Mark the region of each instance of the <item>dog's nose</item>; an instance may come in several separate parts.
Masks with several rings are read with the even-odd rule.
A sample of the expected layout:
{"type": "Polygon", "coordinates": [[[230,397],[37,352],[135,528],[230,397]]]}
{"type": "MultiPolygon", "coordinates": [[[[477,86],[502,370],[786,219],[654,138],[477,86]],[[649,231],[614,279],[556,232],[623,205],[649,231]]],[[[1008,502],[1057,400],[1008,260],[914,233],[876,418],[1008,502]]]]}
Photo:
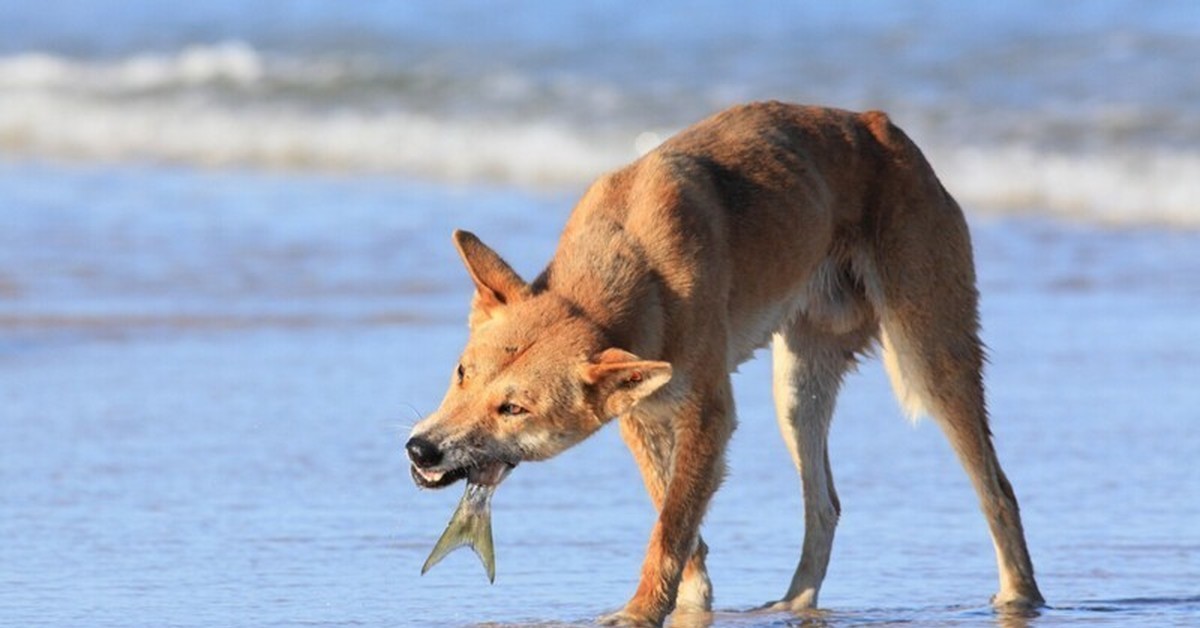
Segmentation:
{"type": "Polygon", "coordinates": [[[413,437],[406,443],[406,449],[412,462],[417,466],[422,468],[434,466],[440,462],[442,458],[442,453],[432,442],[420,437],[413,437]]]}

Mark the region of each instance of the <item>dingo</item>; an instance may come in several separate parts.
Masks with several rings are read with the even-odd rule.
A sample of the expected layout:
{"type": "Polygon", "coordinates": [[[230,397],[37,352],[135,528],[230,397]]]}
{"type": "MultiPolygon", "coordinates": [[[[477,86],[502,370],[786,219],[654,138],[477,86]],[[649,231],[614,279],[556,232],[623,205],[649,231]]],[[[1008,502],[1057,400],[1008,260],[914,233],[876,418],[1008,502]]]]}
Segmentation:
{"type": "Polygon", "coordinates": [[[994,542],[999,571],[998,607],[1041,604],[1015,497],[993,449],[985,407],[972,250],[963,214],[913,142],[881,112],[858,113],[770,102],[734,107],[688,128],[629,166],[599,178],[570,216],[553,259],[539,278],[528,284],[474,235],[458,230],[453,239],[476,288],[469,318],[470,337],[440,408],[416,426],[407,447],[417,485],[438,488],[462,479],[485,484],[519,462],[554,457],[616,418],[658,512],[636,592],[621,610],[602,619],[606,624],[659,625],[673,608],[710,609],[711,589],[705,566],[706,547],[697,530],[725,471],[724,450],[735,425],[729,373],[758,348],[772,342],[775,402],[780,427],[801,477],[806,528],[801,557],[785,596],[772,608],[795,611],[816,606],[840,510],[827,455],[827,434],[842,375],[878,340],[897,396],[908,412],[930,414],[945,432],[976,490],[994,542]]]}

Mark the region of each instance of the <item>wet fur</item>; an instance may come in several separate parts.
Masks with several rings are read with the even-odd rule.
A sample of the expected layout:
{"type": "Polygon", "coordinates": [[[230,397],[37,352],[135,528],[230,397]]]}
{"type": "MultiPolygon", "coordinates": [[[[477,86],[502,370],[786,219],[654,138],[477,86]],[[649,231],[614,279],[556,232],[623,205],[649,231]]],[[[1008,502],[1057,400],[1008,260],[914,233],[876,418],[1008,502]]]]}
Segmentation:
{"type": "Polygon", "coordinates": [[[526,284],[501,258],[470,234],[458,232],[455,241],[477,288],[463,363],[471,372],[465,384],[453,381],[441,408],[413,430],[447,451],[446,469],[499,458],[510,462],[554,456],[616,418],[658,512],[635,594],[607,623],[658,625],[673,608],[709,609],[712,600],[699,524],[725,472],[724,451],[736,423],[728,373],[769,342],[773,349],[775,402],[779,425],[801,476],[805,507],[805,535],[801,560],[777,609],[799,610],[816,606],[840,509],[827,452],[827,434],[843,373],[879,343],[897,395],[910,414],[929,414],[942,427],[977,491],[996,549],[1000,578],[997,605],[1036,605],[1042,601],[1025,544],[1017,502],[993,450],[984,401],[975,280],[970,241],[963,215],[915,145],[881,112],[858,113],[770,102],[734,107],[685,130],[631,165],[602,177],[586,192],[565,226],[556,255],[539,278],[526,284]],[[518,421],[496,411],[516,399],[526,411],[518,421]]]}

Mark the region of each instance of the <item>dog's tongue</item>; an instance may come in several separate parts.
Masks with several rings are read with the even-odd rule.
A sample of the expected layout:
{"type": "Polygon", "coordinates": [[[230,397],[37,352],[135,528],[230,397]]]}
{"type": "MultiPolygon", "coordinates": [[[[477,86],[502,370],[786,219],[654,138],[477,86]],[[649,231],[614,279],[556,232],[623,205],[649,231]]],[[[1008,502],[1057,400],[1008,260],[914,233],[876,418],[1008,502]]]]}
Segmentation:
{"type": "Polygon", "coordinates": [[[472,468],[468,475],[468,483],[484,486],[495,486],[504,480],[514,467],[502,462],[499,461],[488,464],[472,468]]]}

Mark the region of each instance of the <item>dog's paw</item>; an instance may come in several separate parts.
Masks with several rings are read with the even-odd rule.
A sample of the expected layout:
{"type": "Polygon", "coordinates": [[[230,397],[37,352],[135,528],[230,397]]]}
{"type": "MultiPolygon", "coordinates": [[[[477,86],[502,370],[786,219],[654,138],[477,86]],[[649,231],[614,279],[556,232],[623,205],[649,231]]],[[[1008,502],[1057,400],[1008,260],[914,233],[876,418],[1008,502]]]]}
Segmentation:
{"type": "Polygon", "coordinates": [[[613,626],[623,628],[656,628],[662,625],[660,621],[653,618],[643,613],[637,612],[627,607],[615,612],[604,615],[597,619],[597,624],[604,626],[613,626]]]}
{"type": "Polygon", "coordinates": [[[1045,601],[1035,586],[1026,591],[1003,591],[993,596],[991,600],[992,605],[998,612],[1022,614],[1033,612],[1045,605],[1045,601]]]}
{"type": "Polygon", "coordinates": [[[816,603],[815,594],[810,591],[806,591],[798,595],[791,598],[768,602],[754,610],[762,612],[775,613],[806,614],[811,613],[816,611],[816,603]]]}

